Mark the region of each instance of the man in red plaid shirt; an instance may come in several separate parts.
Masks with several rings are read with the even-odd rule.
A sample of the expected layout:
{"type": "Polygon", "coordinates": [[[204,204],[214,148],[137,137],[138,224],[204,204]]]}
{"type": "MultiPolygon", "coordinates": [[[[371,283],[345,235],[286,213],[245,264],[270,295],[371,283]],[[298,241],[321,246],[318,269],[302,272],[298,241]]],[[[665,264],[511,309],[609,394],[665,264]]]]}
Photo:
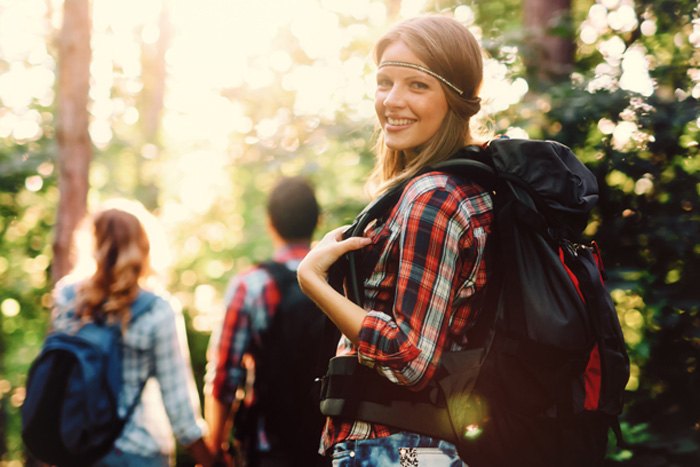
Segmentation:
{"type": "MultiPolygon", "coordinates": [[[[207,355],[207,370],[205,378],[205,417],[210,426],[209,444],[211,449],[219,454],[219,458],[225,458],[232,427],[230,421],[238,408],[237,391],[246,387],[247,370],[244,356],[249,356],[271,342],[264,338],[283,298],[281,288],[266,265],[257,265],[232,277],[225,296],[226,310],[223,322],[212,334],[207,355]]],[[[311,239],[318,220],[319,208],[312,188],[302,177],[283,178],[273,189],[268,199],[267,208],[270,235],[275,249],[272,261],[294,272],[299,263],[309,250],[311,239]]],[[[253,440],[247,458],[248,466],[293,466],[291,455],[281,450],[263,426],[261,411],[257,414],[249,429],[254,432],[245,434],[253,440]]],[[[313,457],[318,447],[319,433],[310,449],[313,457]]],[[[296,287],[296,278],[292,277],[293,282],[296,287]]]]}

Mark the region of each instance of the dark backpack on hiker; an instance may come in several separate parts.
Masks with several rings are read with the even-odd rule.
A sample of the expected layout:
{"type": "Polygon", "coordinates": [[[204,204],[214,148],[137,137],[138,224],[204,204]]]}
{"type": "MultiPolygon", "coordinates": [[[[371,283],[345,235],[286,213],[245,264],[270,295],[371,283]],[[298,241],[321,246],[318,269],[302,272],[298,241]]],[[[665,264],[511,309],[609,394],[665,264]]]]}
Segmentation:
{"type": "MultiPolygon", "coordinates": [[[[140,392],[132,403],[125,418],[120,418],[118,414],[118,402],[122,384],[122,342],[120,325],[95,322],[83,324],[75,334],[55,330],[47,336],[39,354],[30,367],[26,388],[26,397],[21,409],[22,423],[22,438],[30,453],[38,459],[49,464],[61,466],[83,466],[91,464],[107,454],[119,436],[140,398],[140,392]]],[[[157,295],[141,290],[131,309],[131,323],[151,308],[157,295]]],[[[74,285],[64,291],[71,302],[75,296],[74,285]]]]}
{"type": "Polygon", "coordinates": [[[318,453],[322,428],[325,418],[319,411],[320,379],[330,358],[334,355],[339,337],[339,332],[326,333],[326,317],[300,289],[296,277],[296,272],[277,262],[271,261],[260,264],[275,281],[281,296],[281,302],[271,320],[269,327],[262,336],[260,346],[253,349],[252,353],[255,359],[255,380],[254,384],[255,404],[253,411],[261,419],[273,453],[285,455],[290,465],[309,467],[324,465],[325,461],[318,453]]]}
{"type": "MultiPolygon", "coordinates": [[[[601,258],[595,243],[582,241],[580,237],[598,197],[596,178],[567,147],[554,142],[504,139],[491,142],[487,149],[469,146],[449,160],[428,169],[453,174],[468,182],[477,182],[494,194],[494,220],[486,251],[490,271],[486,286],[482,292],[475,324],[468,332],[469,346],[465,351],[444,353],[437,375],[425,390],[416,392],[394,385],[371,369],[358,365],[356,358],[335,357],[324,381],[322,408],[324,414],[368,421],[448,440],[456,445],[461,457],[470,467],[529,466],[602,466],[610,427],[620,438],[617,417],[622,411],[624,390],[629,374],[629,362],[616,310],[605,285],[601,258]]],[[[368,223],[386,214],[395,204],[405,186],[401,186],[370,204],[358,217],[347,235],[361,235],[368,223]]],[[[361,304],[362,282],[357,280],[355,252],[334,270],[335,275],[346,278],[353,300],[361,304]]]]}

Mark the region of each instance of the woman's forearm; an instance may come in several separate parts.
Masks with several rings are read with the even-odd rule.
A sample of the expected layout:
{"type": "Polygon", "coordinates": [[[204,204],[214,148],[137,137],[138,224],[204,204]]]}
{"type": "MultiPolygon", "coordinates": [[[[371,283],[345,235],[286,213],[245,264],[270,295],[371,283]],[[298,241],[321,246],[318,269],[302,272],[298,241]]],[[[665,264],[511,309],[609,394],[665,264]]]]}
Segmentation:
{"type": "Polygon", "coordinates": [[[313,300],[346,337],[356,344],[359,340],[359,334],[366,311],[349,300],[330,286],[327,281],[328,269],[345,253],[363,248],[371,243],[371,239],[364,237],[353,237],[343,240],[343,233],[347,227],[340,227],[328,233],[306,256],[300,264],[297,273],[299,284],[303,292],[313,300]]]}
{"type": "Polygon", "coordinates": [[[324,277],[318,275],[301,268],[298,272],[299,281],[302,291],[314,301],[320,309],[324,312],[340,331],[344,335],[350,339],[354,344],[358,343],[360,330],[364,319],[367,313],[364,309],[360,307],[345,297],[328,284],[324,277]]]}

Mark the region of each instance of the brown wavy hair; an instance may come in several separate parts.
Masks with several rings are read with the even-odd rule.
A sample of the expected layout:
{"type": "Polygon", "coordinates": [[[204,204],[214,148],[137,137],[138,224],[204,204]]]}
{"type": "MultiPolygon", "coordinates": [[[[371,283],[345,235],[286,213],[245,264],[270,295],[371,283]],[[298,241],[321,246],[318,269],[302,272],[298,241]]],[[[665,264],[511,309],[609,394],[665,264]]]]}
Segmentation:
{"type": "Polygon", "coordinates": [[[414,18],[401,22],[380,38],[375,47],[375,61],[378,65],[384,52],[389,45],[401,40],[430,69],[464,91],[461,96],[441,82],[448,105],[448,112],[436,134],[424,145],[410,152],[389,149],[384,143],[383,136],[379,135],[375,149],[377,160],[371,179],[378,187],[378,194],[413,176],[424,167],[447,159],[459,149],[468,144],[475,144],[470,131],[470,118],[481,110],[478,94],[483,78],[483,52],[476,39],[466,27],[453,18],[437,15],[428,15],[414,18]]]}
{"type": "Polygon", "coordinates": [[[96,214],[93,219],[95,272],[78,287],[76,312],[83,320],[98,319],[105,319],[110,322],[120,322],[125,329],[130,317],[130,306],[139,293],[139,281],[150,271],[150,244],[144,226],[135,215],[117,208],[110,208],[96,214]]]}

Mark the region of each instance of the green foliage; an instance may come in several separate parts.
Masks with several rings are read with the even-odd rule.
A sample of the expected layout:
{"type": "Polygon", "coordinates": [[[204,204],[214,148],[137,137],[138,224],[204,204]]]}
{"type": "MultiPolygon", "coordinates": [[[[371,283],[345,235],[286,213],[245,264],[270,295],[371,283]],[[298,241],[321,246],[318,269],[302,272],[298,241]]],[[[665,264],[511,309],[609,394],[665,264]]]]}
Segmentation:
{"type": "Polygon", "coordinates": [[[0,140],[0,230],[0,283],[4,284],[0,290],[0,411],[11,416],[0,417],[0,448],[0,459],[8,452],[20,452],[19,419],[16,415],[18,407],[22,400],[26,371],[43,338],[47,320],[45,304],[49,297],[49,268],[51,253],[50,239],[56,201],[56,191],[52,177],[53,165],[49,155],[52,146],[48,140],[43,139],[29,144],[12,144],[0,140]]]}
{"type": "MultiPolygon", "coordinates": [[[[598,21],[595,37],[578,38],[575,71],[569,79],[557,84],[533,82],[534,72],[526,68],[527,40],[520,23],[522,2],[496,2],[429,1],[430,9],[444,11],[470,7],[490,57],[506,67],[507,78],[526,77],[530,91],[523,99],[493,117],[493,130],[502,134],[519,127],[532,138],[550,138],[569,145],[596,174],[600,188],[600,203],[586,231],[601,247],[608,268],[609,282],[632,358],[627,408],[623,416],[624,449],[610,449],[611,465],[699,465],[700,446],[697,436],[700,409],[698,371],[700,339],[700,148],[700,14],[696,0],[641,0],[634,3],[635,23],[616,29],[598,21]],[[637,50],[648,64],[649,82],[641,71],[637,88],[620,85],[625,67],[622,54],[637,50]],[[652,93],[644,91],[643,83],[653,83],[652,93]]],[[[222,310],[221,297],[230,275],[272,254],[266,230],[264,208],[266,194],[280,175],[306,174],[315,185],[323,213],[316,237],[337,226],[350,222],[368,199],[363,187],[372,166],[372,121],[339,104],[334,115],[306,115],[295,110],[297,94],[281,85],[281,74],[267,86],[238,85],[221,92],[224,98],[241,106],[251,128],[227,132],[223,159],[216,161],[223,183],[198,177],[197,166],[213,163],[203,151],[206,141],[188,141],[182,145],[144,139],[138,128],[112,121],[115,136],[110,143],[97,149],[91,170],[91,204],[116,196],[134,197],[159,214],[165,225],[169,245],[176,254],[168,270],[169,288],[184,309],[195,376],[201,388],[209,330],[222,310]],[[272,122],[275,131],[263,132],[256,125],[272,122]],[[186,154],[194,154],[188,165],[180,166],[186,154]]],[[[56,151],[49,110],[33,101],[30,107],[44,113],[41,139],[15,141],[9,136],[0,137],[0,375],[0,461],[21,458],[18,409],[29,362],[36,353],[48,323],[50,242],[58,198],[52,156],[56,151]]],[[[339,15],[340,28],[367,28],[336,53],[338,62],[367,59],[372,37],[386,25],[367,26],[350,14],[339,15]]],[[[562,34],[581,34],[592,14],[604,7],[606,20],[629,2],[574,1],[569,23],[562,23],[562,34]]],[[[289,30],[280,30],[273,41],[289,53],[295,67],[327,65],[326,59],[311,57],[289,30]]],[[[134,102],[136,93],[114,85],[115,102],[134,102]]]]}
{"type": "Polygon", "coordinates": [[[622,89],[616,84],[591,91],[591,84],[601,77],[592,67],[604,60],[596,50],[580,59],[588,65],[572,83],[564,83],[548,91],[551,110],[546,117],[557,125],[546,125],[541,137],[556,139],[574,148],[596,173],[600,187],[600,204],[588,231],[600,245],[612,276],[611,287],[620,286],[614,293],[632,358],[632,372],[623,429],[628,446],[612,458],[622,463],[633,465],[695,465],[700,455],[697,431],[700,385],[697,375],[697,361],[700,333],[698,314],[700,273],[700,206],[698,192],[700,177],[696,167],[700,158],[697,145],[700,102],[697,71],[700,64],[700,50],[689,41],[693,17],[699,21],[696,2],[657,2],[649,1],[637,6],[644,18],[656,20],[656,34],[644,35],[636,28],[626,33],[604,32],[600,40],[607,40],[616,35],[622,38],[628,50],[639,46],[649,61],[649,73],[656,91],[649,95],[622,89]],[[622,278],[625,274],[634,276],[632,281],[622,278]]]}

